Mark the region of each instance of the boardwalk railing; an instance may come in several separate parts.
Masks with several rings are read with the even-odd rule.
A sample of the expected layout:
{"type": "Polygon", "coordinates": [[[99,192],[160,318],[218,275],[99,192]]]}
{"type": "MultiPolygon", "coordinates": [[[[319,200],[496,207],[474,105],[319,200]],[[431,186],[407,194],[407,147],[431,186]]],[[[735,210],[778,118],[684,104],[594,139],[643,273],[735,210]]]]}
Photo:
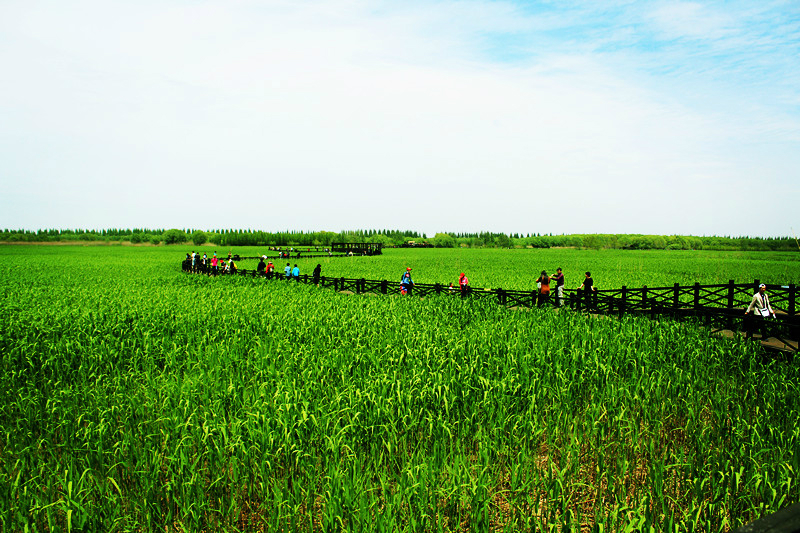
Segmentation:
{"type": "MultiPolygon", "coordinates": [[[[581,311],[620,316],[629,315],[642,315],[652,317],[667,316],[678,319],[693,318],[712,328],[745,331],[749,337],[755,332],[784,341],[786,349],[796,350],[796,346],[787,341],[800,340],[800,316],[797,303],[799,288],[795,285],[766,285],[771,304],[777,315],[775,320],[743,315],[759,285],[759,279],[752,283],[737,284],[730,280],[727,284],[681,286],[628,288],[587,291],[565,288],[563,302],[558,302],[554,287],[549,298],[540,297],[536,291],[523,291],[498,288],[493,289],[471,287],[465,297],[491,299],[503,306],[529,308],[537,306],[562,305],[581,311]]],[[[323,277],[316,279],[305,273],[293,281],[317,284],[321,286],[354,293],[401,294],[400,281],[372,280],[363,278],[323,277]]],[[[460,289],[438,283],[414,283],[412,294],[417,296],[436,295],[460,295],[460,289]]],[[[260,272],[255,270],[239,269],[234,274],[288,281],[283,272],[260,272]]],[[[183,269],[188,272],[216,275],[209,267],[194,267],[184,261],[183,269]]]]}

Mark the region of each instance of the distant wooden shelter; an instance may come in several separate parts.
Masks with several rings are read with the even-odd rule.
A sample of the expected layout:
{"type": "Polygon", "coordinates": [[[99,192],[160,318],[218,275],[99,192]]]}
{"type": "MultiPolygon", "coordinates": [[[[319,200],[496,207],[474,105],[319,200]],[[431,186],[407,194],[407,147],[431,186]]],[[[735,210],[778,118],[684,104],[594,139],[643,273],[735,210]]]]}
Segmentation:
{"type": "Polygon", "coordinates": [[[340,253],[347,254],[351,252],[354,255],[378,255],[382,254],[382,249],[383,245],[380,243],[332,243],[331,250],[334,253],[340,253]]]}

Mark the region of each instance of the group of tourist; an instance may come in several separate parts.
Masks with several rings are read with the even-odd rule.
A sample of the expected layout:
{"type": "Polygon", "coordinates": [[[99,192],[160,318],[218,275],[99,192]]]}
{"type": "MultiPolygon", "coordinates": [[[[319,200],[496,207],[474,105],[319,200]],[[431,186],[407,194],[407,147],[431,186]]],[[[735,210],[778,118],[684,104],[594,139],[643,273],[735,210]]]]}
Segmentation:
{"type": "MultiPolygon", "coordinates": [[[[222,260],[218,258],[215,251],[210,259],[205,252],[201,255],[197,252],[193,251],[187,254],[182,264],[183,271],[206,274],[212,276],[237,273],[238,269],[235,261],[235,257],[230,252],[226,259],[222,260]]],[[[272,261],[268,261],[267,256],[262,254],[256,268],[258,275],[272,277],[276,271],[275,266],[272,261]]],[[[300,275],[300,270],[297,264],[292,267],[291,263],[287,263],[284,269],[285,279],[299,281],[300,275]]],[[[321,275],[321,264],[317,264],[312,274],[314,283],[318,285],[321,275]]]]}
{"type": "MultiPolygon", "coordinates": [[[[271,261],[267,262],[267,256],[263,254],[257,266],[257,271],[259,275],[271,277],[275,271],[275,266],[271,261]]],[[[287,262],[284,271],[285,280],[291,280],[300,281],[300,270],[298,264],[291,265],[291,263],[287,262]]],[[[321,264],[318,264],[313,271],[312,276],[315,284],[319,285],[319,280],[321,276],[321,264]]]]}
{"type": "MultiPolygon", "coordinates": [[[[219,259],[215,250],[210,258],[204,253],[192,252],[186,254],[183,264],[183,271],[213,275],[235,273],[239,270],[230,251],[224,260],[219,259]]],[[[558,267],[552,277],[543,269],[537,279],[537,305],[541,306],[550,302],[551,284],[555,282],[555,307],[564,306],[564,296],[565,278],[562,268],[558,267]]],[[[752,312],[759,317],[767,318],[776,316],[766,293],[766,285],[761,283],[745,312],[746,316],[752,312]]],[[[584,294],[586,309],[592,308],[592,294],[597,290],[590,272],[588,270],[582,283],[576,289],[584,294]]],[[[412,295],[415,284],[412,277],[412,267],[407,267],[400,279],[400,292],[404,295],[412,295]]],[[[267,255],[262,255],[257,266],[258,275],[272,277],[276,270],[275,265],[267,259],[267,255]]],[[[286,280],[300,280],[300,270],[297,264],[292,265],[287,262],[283,272],[286,280]]],[[[465,273],[461,272],[457,282],[460,295],[465,298],[470,292],[469,280],[465,273]]],[[[321,278],[321,265],[317,264],[312,274],[313,282],[318,286],[321,278]]],[[[451,282],[449,288],[452,292],[456,289],[451,282]]]]}
{"type": "MultiPolygon", "coordinates": [[[[536,280],[537,288],[537,305],[542,306],[550,301],[551,284],[555,282],[556,307],[564,306],[564,296],[565,278],[562,268],[558,267],[555,275],[550,276],[544,269],[536,280]]],[[[591,295],[597,290],[590,272],[587,271],[582,284],[576,288],[584,294],[586,308],[592,307],[591,295]]],[[[411,276],[412,268],[408,267],[401,276],[400,287],[401,295],[412,295],[414,284],[411,276]]],[[[462,298],[468,296],[470,289],[469,280],[465,273],[461,271],[458,281],[458,289],[462,298]]],[[[451,282],[448,288],[451,292],[457,290],[451,282]]]]}
{"type": "Polygon", "coordinates": [[[183,262],[183,270],[188,272],[212,275],[236,273],[238,268],[230,252],[224,261],[218,258],[215,251],[210,259],[204,252],[202,256],[197,252],[193,251],[187,254],[183,262]]]}
{"type": "MultiPolygon", "coordinates": [[[[550,286],[552,281],[556,283],[556,306],[561,307],[564,303],[564,296],[565,278],[562,268],[558,267],[555,275],[550,276],[544,269],[537,280],[537,292],[538,296],[537,301],[538,306],[542,306],[550,301],[550,295],[551,291],[550,286]]],[[[586,271],[583,283],[575,289],[584,294],[586,309],[592,307],[592,294],[597,290],[590,272],[586,271]]]]}

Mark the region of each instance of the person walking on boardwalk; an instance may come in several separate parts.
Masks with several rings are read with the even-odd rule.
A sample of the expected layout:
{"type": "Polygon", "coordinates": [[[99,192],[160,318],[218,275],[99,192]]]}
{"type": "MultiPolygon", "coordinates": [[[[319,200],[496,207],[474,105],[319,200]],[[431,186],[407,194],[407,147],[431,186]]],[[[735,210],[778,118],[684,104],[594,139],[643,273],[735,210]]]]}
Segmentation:
{"type": "Polygon", "coordinates": [[[544,304],[549,301],[550,289],[550,278],[546,271],[543,270],[537,280],[538,296],[538,306],[540,307],[544,304]]]}
{"type": "Polygon", "coordinates": [[[764,320],[770,317],[775,318],[775,313],[771,306],[766,290],[766,285],[762,283],[759,286],[758,292],[755,293],[748,307],[745,312],[746,317],[755,310],[754,314],[760,322],[759,321],[758,327],[764,339],[767,335],[764,320]]]}
{"type": "Polygon", "coordinates": [[[284,267],[285,277],[286,280],[290,280],[291,278],[292,269],[290,263],[287,263],[285,269],[284,267]]]}
{"type": "Polygon", "coordinates": [[[460,273],[459,282],[460,292],[462,298],[466,297],[469,290],[469,281],[465,273],[460,273]]]}
{"type": "Polygon", "coordinates": [[[295,264],[291,271],[291,274],[295,281],[299,281],[300,272],[299,268],[297,264],[295,264]]]}
{"type": "Polygon", "coordinates": [[[313,271],[312,275],[314,284],[318,286],[319,286],[319,283],[321,275],[321,264],[317,264],[317,265],[313,271]]]}
{"type": "Polygon", "coordinates": [[[216,255],[215,253],[211,259],[212,275],[216,276],[218,273],[218,259],[216,255]]]}
{"type": "Polygon", "coordinates": [[[412,294],[414,283],[411,276],[411,267],[408,267],[401,277],[401,293],[411,296],[412,294]]]}
{"type": "Polygon", "coordinates": [[[593,278],[588,270],[585,274],[585,278],[583,283],[578,287],[578,291],[583,291],[584,293],[585,308],[588,310],[592,307],[592,300],[591,293],[596,291],[596,288],[594,287],[593,278]]]}
{"type": "Polygon", "coordinates": [[[266,256],[262,256],[257,266],[257,271],[259,276],[263,276],[265,272],[266,268],[266,264],[265,262],[266,256]]]}
{"type": "Polygon", "coordinates": [[[556,306],[559,307],[563,306],[563,297],[565,280],[562,268],[558,267],[555,275],[551,277],[551,281],[556,281],[556,306]]]}
{"type": "Polygon", "coordinates": [[[766,291],[766,285],[762,283],[759,286],[759,290],[754,295],[744,315],[747,315],[755,309],[758,316],[765,317],[775,317],[775,313],[770,304],[766,291]]]}

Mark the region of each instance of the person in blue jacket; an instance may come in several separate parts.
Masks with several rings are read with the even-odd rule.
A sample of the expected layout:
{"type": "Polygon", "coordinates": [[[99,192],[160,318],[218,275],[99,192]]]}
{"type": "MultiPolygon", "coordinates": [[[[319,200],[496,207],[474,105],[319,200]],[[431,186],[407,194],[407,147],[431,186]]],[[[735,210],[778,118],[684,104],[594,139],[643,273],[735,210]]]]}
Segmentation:
{"type": "Polygon", "coordinates": [[[412,268],[408,267],[401,277],[401,293],[403,294],[412,295],[414,283],[411,277],[411,272],[412,268]]]}
{"type": "Polygon", "coordinates": [[[291,274],[295,281],[299,281],[300,271],[300,270],[297,264],[295,264],[291,271],[291,274]]]}

